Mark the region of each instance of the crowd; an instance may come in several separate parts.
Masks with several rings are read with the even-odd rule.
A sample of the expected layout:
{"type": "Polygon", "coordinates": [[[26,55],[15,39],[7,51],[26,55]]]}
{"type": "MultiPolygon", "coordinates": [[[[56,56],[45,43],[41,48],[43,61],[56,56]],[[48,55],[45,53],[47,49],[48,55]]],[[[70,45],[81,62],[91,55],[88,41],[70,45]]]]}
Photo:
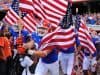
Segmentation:
{"type": "Polygon", "coordinates": [[[18,21],[15,25],[11,26],[6,25],[6,23],[0,22],[0,75],[31,75],[31,73],[35,73],[35,75],[49,75],[47,74],[49,71],[50,75],[59,75],[59,65],[61,65],[61,68],[64,75],[71,75],[73,71],[73,75],[92,75],[96,75],[97,62],[100,58],[100,33],[98,33],[92,29],[89,29],[91,35],[96,48],[97,48],[97,51],[93,54],[90,53],[89,50],[85,49],[86,48],[81,48],[78,38],[76,41],[76,45],[75,47],[73,46],[69,48],[63,49],[55,48],[51,50],[47,49],[48,50],[42,50],[44,51],[39,50],[39,45],[41,44],[41,40],[45,35],[49,33],[48,30],[50,30],[50,22],[46,20],[41,21],[37,28],[37,31],[30,34],[29,32],[24,29],[23,24],[21,20],[18,20],[18,21]],[[84,54],[83,63],[81,66],[78,58],[76,58],[76,63],[74,59],[76,54],[78,57],[78,55],[81,49],[82,50],[84,54]],[[74,65],[72,64],[77,63],[74,65]]]}
{"type": "Polygon", "coordinates": [[[87,23],[85,24],[96,25],[100,25],[100,13],[91,13],[89,14],[85,14],[81,15],[82,19],[87,23]]]}

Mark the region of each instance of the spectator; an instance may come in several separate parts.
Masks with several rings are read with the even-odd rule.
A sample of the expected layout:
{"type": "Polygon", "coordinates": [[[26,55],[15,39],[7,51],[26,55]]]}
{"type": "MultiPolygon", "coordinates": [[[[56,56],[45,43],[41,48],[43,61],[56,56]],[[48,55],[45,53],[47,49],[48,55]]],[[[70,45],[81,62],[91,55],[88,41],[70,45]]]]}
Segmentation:
{"type": "Polygon", "coordinates": [[[88,23],[89,24],[93,25],[96,24],[96,19],[93,14],[90,14],[87,19],[88,23]]]}
{"type": "Polygon", "coordinates": [[[99,25],[100,25],[100,13],[97,13],[97,17],[96,15],[97,20],[96,24],[99,25]]]}

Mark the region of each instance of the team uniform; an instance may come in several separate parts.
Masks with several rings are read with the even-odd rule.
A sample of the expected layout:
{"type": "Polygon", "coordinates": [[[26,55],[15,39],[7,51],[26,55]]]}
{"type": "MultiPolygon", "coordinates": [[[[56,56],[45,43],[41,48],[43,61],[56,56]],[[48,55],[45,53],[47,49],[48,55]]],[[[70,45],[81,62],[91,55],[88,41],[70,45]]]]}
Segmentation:
{"type": "Polygon", "coordinates": [[[90,68],[90,63],[92,63],[96,62],[96,54],[95,52],[92,56],[93,58],[90,57],[90,52],[86,49],[84,49],[84,55],[83,66],[83,70],[89,70],[90,68]]]}
{"type": "Polygon", "coordinates": [[[97,51],[97,60],[99,60],[100,58],[100,36],[98,36],[97,35],[95,44],[97,51]]]}
{"type": "MultiPolygon", "coordinates": [[[[74,63],[74,58],[75,46],[72,46],[72,47],[65,49],[60,49],[61,52],[60,53],[59,60],[60,58],[61,66],[62,70],[65,75],[71,75],[74,63]]],[[[79,46],[80,44],[80,40],[79,42],[78,38],[76,38],[76,45],[79,46]]]]}
{"type": "MultiPolygon", "coordinates": [[[[58,59],[58,55],[56,51],[58,49],[54,49],[45,57],[40,58],[35,71],[35,75],[47,75],[48,71],[52,74],[50,75],[59,75],[59,66],[58,59]]],[[[33,40],[39,45],[40,41],[41,41],[42,37],[38,35],[40,34],[36,33],[33,33],[32,36],[33,40]]]]}
{"type": "MultiPolygon", "coordinates": [[[[95,72],[96,70],[97,69],[93,66],[96,64],[97,64],[96,58],[97,52],[96,52],[93,54],[92,55],[88,49],[84,49],[83,51],[84,55],[83,66],[83,71],[84,75],[87,74],[88,69],[89,70],[91,70],[91,72],[95,72]],[[92,58],[91,59],[91,57],[92,57],[92,58]]],[[[92,38],[93,43],[95,44],[95,42],[97,39],[96,38],[92,38]]]]}

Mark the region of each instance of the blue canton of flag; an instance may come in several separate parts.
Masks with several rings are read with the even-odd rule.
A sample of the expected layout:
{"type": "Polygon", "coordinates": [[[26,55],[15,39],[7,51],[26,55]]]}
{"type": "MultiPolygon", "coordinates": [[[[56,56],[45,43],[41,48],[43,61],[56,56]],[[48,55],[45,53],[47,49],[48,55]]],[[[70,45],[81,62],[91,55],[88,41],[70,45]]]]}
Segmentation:
{"type": "Polygon", "coordinates": [[[20,9],[19,11],[19,0],[15,0],[13,1],[11,6],[14,11],[19,15],[21,14],[20,18],[21,16],[21,18],[25,17],[27,13],[25,12],[23,12],[19,13],[20,9]]]}
{"type": "Polygon", "coordinates": [[[19,0],[13,0],[11,7],[18,15],[19,13],[19,0]]]}

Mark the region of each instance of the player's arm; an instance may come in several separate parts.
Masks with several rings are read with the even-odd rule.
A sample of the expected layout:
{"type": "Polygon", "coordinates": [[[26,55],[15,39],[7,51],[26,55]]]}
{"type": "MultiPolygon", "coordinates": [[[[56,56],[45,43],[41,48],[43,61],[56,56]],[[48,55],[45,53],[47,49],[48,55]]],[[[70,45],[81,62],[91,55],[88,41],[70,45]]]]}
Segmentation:
{"type": "Polygon", "coordinates": [[[28,54],[37,56],[41,57],[45,57],[52,51],[50,50],[39,51],[35,50],[30,50],[29,49],[28,54]]]}

